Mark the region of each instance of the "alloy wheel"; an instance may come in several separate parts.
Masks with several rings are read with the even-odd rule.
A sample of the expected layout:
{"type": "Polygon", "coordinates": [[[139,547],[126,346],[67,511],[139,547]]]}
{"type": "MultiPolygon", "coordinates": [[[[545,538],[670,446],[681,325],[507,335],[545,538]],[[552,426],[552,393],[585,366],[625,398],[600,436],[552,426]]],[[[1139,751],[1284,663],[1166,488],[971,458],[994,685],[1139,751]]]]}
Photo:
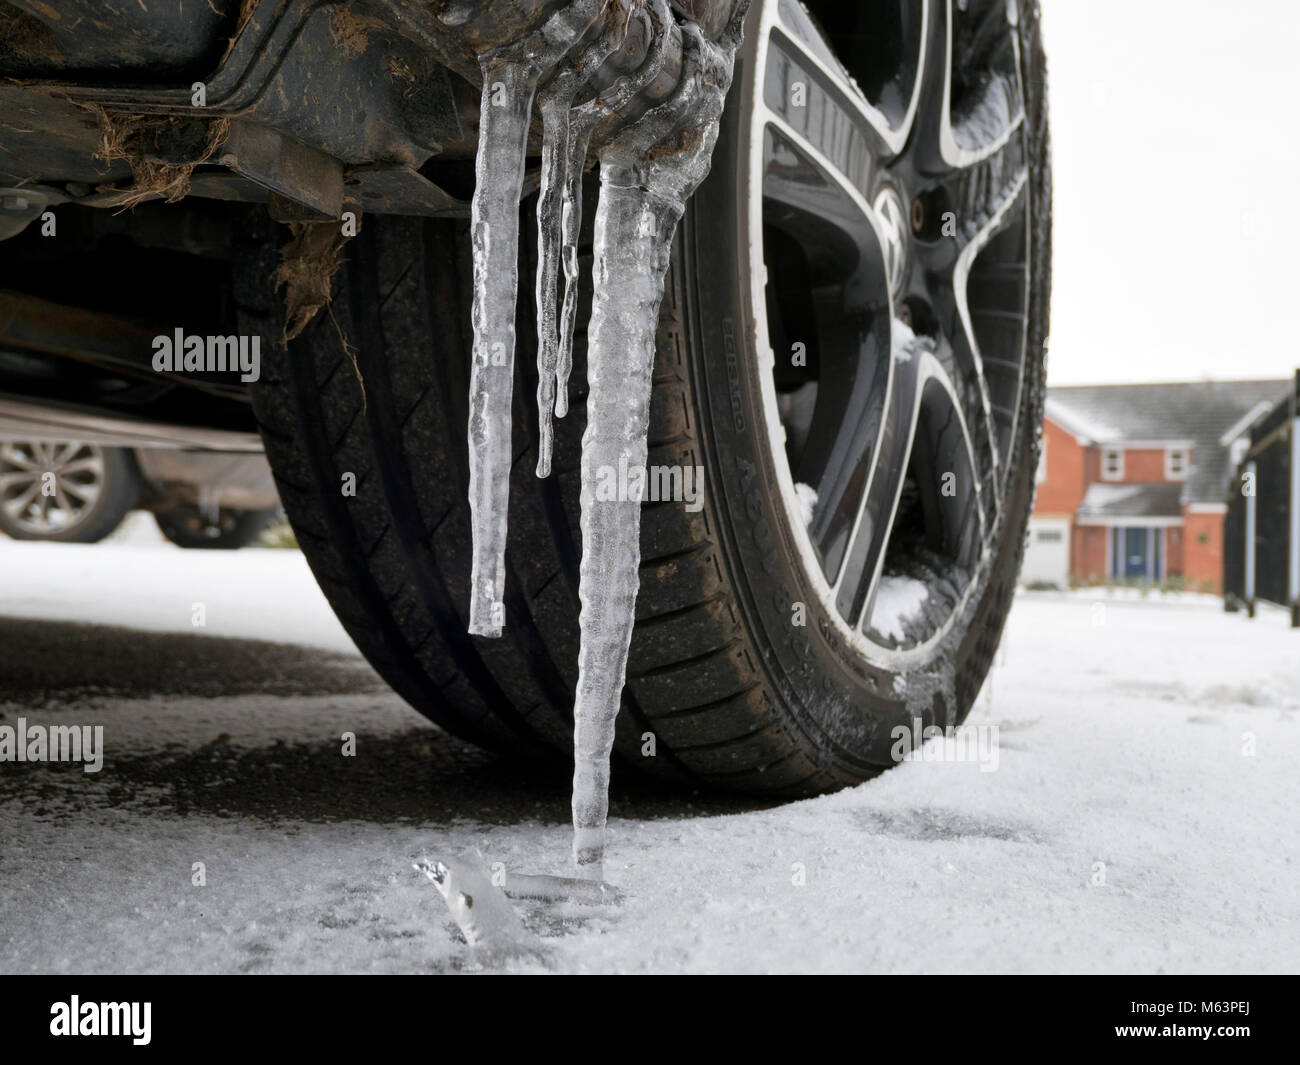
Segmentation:
{"type": "Polygon", "coordinates": [[[33,535],[44,536],[70,531],[85,519],[102,493],[105,479],[104,453],[98,446],[73,442],[0,441],[0,507],[15,526],[33,535]]]}
{"type": "Polygon", "coordinates": [[[1015,0],[887,0],[853,5],[767,0],[759,13],[751,89],[749,246],[764,258],[751,272],[759,345],[772,364],[763,375],[765,415],[787,514],[808,576],[843,635],[867,657],[898,666],[921,657],[943,636],[979,584],[1002,529],[1002,505],[1024,374],[1030,259],[1028,147],[1015,0]]]}

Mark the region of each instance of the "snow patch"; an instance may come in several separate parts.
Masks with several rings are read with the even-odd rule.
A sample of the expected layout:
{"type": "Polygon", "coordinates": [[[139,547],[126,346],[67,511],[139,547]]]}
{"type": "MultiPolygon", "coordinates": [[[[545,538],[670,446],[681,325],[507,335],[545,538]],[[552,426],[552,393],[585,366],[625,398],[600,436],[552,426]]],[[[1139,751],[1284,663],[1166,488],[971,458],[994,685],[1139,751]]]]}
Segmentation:
{"type": "Polygon", "coordinates": [[[809,526],[812,522],[818,497],[817,491],[805,483],[795,483],[794,490],[798,501],[801,519],[805,527],[809,526]]]}
{"type": "Polygon", "coordinates": [[[1119,503],[1133,498],[1142,494],[1149,485],[1143,484],[1107,484],[1099,482],[1095,482],[1088,486],[1088,506],[1103,507],[1119,503]]]}
{"type": "MultiPolygon", "coordinates": [[[[484,852],[507,867],[504,889],[544,957],[503,961],[500,969],[562,972],[1185,973],[1294,972],[1300,952],[1300,907],[1293,854],[1279,833],[1295,820],[1295,766],[1300,758],[1300,660],[1286,610],[1264,609],[1250,622],[1207,597],[1155,595],[1143,603],[1100,590],[1109,606],[1099,626],[1087,593],[1017,593],[1004,637],[997,717],[971,716],[1000,725],[998,771],[971,762],[914,760],[838,794],[772,807],[631,788],[615,814],[607,865],[636,889],[634,906],[528,905],[514,870],[559,871],[570,837],[560,795],[482,770],[487,760],[423,721],[395,695],[114,699],[56,707],[41,720],[105,725],[105,772],[92,776],[42,764],[0,774],[1,970],[7,973],[428,973],[499,967],[478,947],[468,947],[434,888],[408,866],[424,857],[484,852]],[[358,734],[357,759],[319,809],[313,795],[345,729],[358,734]],[[938,899],[921,922],[899,897],[938,899]],[[206,862],[207,887],[190,884],[191,862],[206,862]],[[794,862],[805,866],[805,886],[791,884],[794,862]]],[[[0,539],[6,615],[81,623],[92,620],[193,635],[190,601],[208,599],[209,635],[238,634],[351,647],[297,551],[186,552],[175,547],[22,543],[0,539]]],[[[39,707],[16,705],[6,713],[37,720],[39,707]]]]}
{"type": "Polygon", "coordinates": [[[1019,107],[1013,103],[1018,94],[1015,86],[1007,77],[995,76],[988,81],[977,99],[962,118],[954,117],[952,129],[953,140],[964,149],[973,150],[995,142],[1006,133],[1019,113],[1019,107]]]}
{"type": "Polygon", "coordinates": [[[882,575],[879,581],[870,621],[871,627],[881,635],[889,639],[900,640],[904,638],[904,624],[918,615],[929,597],[928,588],[923,582],[914,578],[900,575],[882,575]]]}

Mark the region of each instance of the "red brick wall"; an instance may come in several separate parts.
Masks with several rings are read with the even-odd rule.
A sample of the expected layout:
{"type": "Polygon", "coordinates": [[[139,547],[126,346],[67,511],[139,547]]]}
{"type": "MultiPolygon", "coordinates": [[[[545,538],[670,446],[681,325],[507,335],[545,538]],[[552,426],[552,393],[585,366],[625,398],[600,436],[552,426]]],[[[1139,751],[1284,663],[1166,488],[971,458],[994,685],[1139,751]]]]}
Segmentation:
{"type": "Polygon", "coordinates": [[[1074,578],[1084,581],[1104,579],[1107,575],[1106,563],[1107,555],[1106,539],[1109,533],[1109,527],[1093,525],[1074,525],[1072,529],[1071,544],[1071,573],[1074,578]]]}
{"type": "Polygon", "coordinates": [[[1121,483],[1153,483],[1166,481],[1165,472],[1165,450],[1161,449],[1126,449],[1124,456],[1124,474],[1121,483]]]}
{"type": "Polygon", "coordinates": [[[1093,445],[1085,449],[1083,470],[1086,492],[1086,486],[1101,479],[1101,454],[1099,449],[1093,445]]]}
{"type": "Polygon", "coordinates": [[[1073,435],[1058,426],[1049,419],[1044,419],[1044,436],[1047,458],[1046,479],[1038,485],[1033,512],[1035,516],[1067,516],[1072,518],[1083,497],[1087,483],[1085,478],[1086,452],[1073,435]]]}
{"type": "Polygon", "coordinates": [[[1217,594],[1221,592],[1223,561],[1223,515],[1216,513],[1192,513],[1185,507],[1183,512],[1184,528],[1184,574],[1192,588],[1202,587],[1217,594]],[[1200,542],[1203,536],[1206,542],[1200,542]]]}
{"type": "Polygon", "coordinates": [[[1184,575],[1185,538],[1183,529],[1176,527],[1169,527],[1165,532],[1165,572],[1167,577],[1174,577],[1184,575]]]}

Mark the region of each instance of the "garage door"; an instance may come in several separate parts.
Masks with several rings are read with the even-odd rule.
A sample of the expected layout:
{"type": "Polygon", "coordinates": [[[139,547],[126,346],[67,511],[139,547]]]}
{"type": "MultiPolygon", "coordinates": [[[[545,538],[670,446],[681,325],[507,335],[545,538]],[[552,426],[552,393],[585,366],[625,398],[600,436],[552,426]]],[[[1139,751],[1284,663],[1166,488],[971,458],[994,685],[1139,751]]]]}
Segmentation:
{"type": "Polygon", "coordinates": [[[1069,567],[1069,519],[1031,519],[1024,561],[1021,573],[1021,583],[1045,582],[1066,587],[1069,567]]]}

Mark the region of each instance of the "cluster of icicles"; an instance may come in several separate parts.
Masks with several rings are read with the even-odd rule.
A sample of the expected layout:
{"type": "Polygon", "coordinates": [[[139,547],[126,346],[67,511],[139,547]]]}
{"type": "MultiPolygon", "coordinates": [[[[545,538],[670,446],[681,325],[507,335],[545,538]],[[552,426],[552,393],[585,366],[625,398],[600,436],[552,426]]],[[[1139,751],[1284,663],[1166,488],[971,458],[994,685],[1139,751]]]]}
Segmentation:
{"type": "Polygon", "coordinates": [[[693,23],[677,23],[664,0],[574,0],[520,44],[481,55],[483,89],[472,225],[474,275],[469,434],[473,561],[469,632],[498,637],[502,631],[508,491],[512,460],[511,421],[520,206],[528,135],[535,100],[543,127],[536,286],[540,444],[537,475],[550,474],[553,416],[565,416],[577,302],[581,185],[592,134],[601,120],[626,108],[661,71],[666,50],[680,43],[682,74],[675,92],[600,148],[600,197],[594,227],[593,301],[587,355],[589,395],[581,464],[580,662],[575,707],[573,808],[574,858],[580,877],[602,879],[609,764],[634,619],[639,563],[640,502],[597,500],[595,488],[599,469],[644,467],[657,318],[673,234],[690,196],[707,173],[748,0],[739,0],[729,25],[717,42],[708,41],[693,23]],[[575,105],[597,70],[622,46],[635,19],[651,44],[639,69],[575,105]],[[556,291],[563,270],[563,299],[556,291]]]}

